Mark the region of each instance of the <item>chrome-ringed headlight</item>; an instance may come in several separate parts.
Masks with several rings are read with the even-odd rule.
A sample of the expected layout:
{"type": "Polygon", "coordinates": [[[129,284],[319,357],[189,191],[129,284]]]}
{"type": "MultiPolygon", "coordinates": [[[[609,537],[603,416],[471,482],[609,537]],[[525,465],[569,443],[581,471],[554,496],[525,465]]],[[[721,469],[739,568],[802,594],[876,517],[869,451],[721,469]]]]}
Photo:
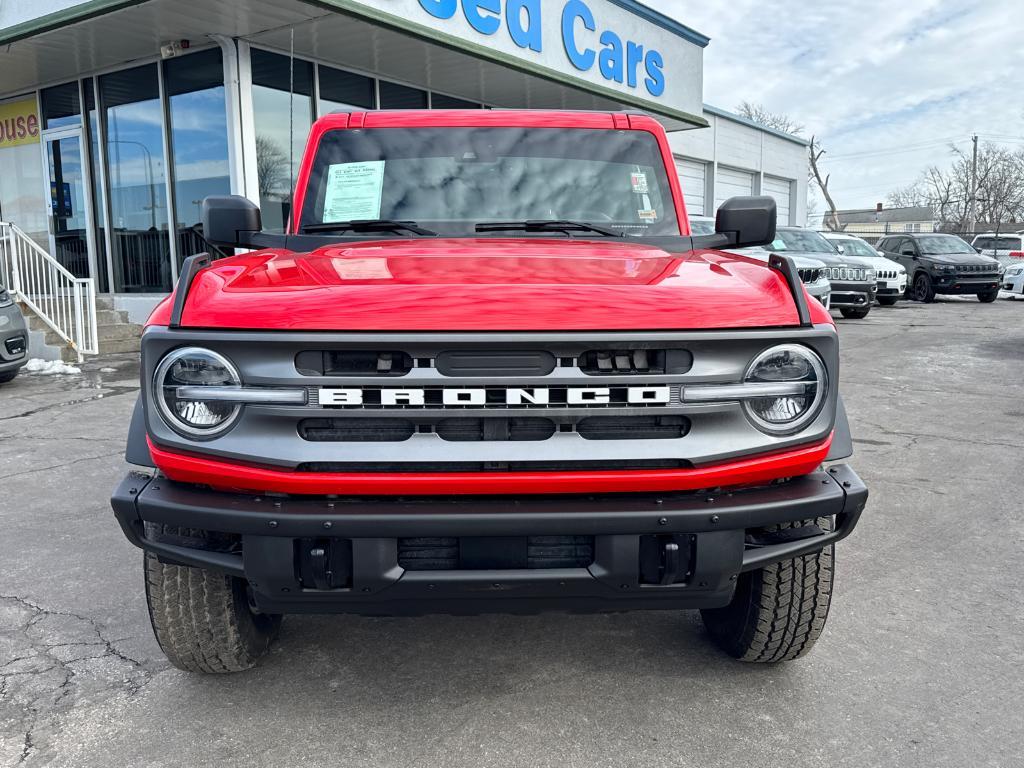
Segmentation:
{"type": "Polygon", "coordinates": [[[761,431],[774,435],[788,435],[800,431],[816,418],[824,404],[828,388],[828,375],[824,364],[819,355],[809,348],[798,344],[782,344],[763,351],[752,362],[744,375],[744,384],[794,384],[792,391],[786,394],[743,400],[743,408],[748,418],[761,431]]]}
{"type": "Polygon", "coordinates": [[[183,347],[170,352],[161,361],[154,374],[153,395],[162,418],[172,429],[186,437],[201,440],[214,438],[228,431],[237,421],[242,409],[240,404],[219,400],[181,399],[177,396],[179,387],[187,387],[193,391],[198,387],[209,386],[222,387],[226,386],[241,387],[241,379],[237,369],[226,357],[210,350],[198,347],[183,347]]]}

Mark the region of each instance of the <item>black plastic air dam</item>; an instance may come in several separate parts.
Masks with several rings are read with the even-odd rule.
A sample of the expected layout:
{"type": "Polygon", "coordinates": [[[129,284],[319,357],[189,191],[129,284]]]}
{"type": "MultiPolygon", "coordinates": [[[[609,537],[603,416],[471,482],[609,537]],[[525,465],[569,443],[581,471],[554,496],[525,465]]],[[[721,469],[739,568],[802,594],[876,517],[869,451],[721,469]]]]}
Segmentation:
{"type": "Polygon", "coordinates": [[[663,608],[672,609],[714,607],[729,603],[739,573],[819,550],[851,534],[867,500],[867,488],[848,465],[840,465],[777,485],[728,493],[546,497],[370,498],[278,498],[217,492],[133,473],[128,475],[111,498],[115,514],[129,540],[167,562],[213,569],[250,580],[258,607],[265,612],[341,612],[380,615],[501,612],[526,613],[555,610],[587,612],[663,608]],[[398,540],[404,537],[509,537],[513,536],[593,536],[594,560],[588,567],[562,568],[407,571],[399,565],[398,540]],[[343,589],[308,590],[298,578],[294,552],[296,538],[327,537],[351,542],[352,585],[343,589]],[[693,568],[686,581],[665,586],[643,583],[639,567],[641,535],[685,534],[692,537],[693,568]],[[241,535],[242,552],[209,551],[145,538],[146,521],[241,535]],[[823,517],[835,519],[834,529],[804,538],[776,543],[747,542],[747,529],[823,517]]]}

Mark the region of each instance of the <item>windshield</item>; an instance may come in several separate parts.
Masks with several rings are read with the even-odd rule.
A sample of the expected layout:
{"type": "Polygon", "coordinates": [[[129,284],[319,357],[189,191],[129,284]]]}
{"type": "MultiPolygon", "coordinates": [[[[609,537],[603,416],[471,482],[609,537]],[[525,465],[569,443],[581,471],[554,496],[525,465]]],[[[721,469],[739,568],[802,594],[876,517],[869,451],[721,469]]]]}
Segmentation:
{"type": "Polygon", "coordinates": [[[987,250],[991,249],[1000,250],[1021,250],[1021,245],[1022,241],[1020,237],[1001,237],[997,238],[989,237],[978,237],[975,242],[975,246],[987,250]]]}
{"type": "Polygon", "coordinates": [[[963,254],[972,254],[976,253],[974,248],[961,238],[951,235],[941,235],[937,236],[922,237],[918,241],[921,252],[928,255],[963,254]]]}
{"type": "Polygon", "coordinates": [[[352,220],[407,220],[446,235],[474,234],[477,223],[565,220],[595,224],[625,235],[680,235],[664,163],[655,135],[640,131],[519,127],[447,127],[439,128],[391,128],[331,131],[322,138],[313,164],[300,228],[352,220]]]}
{"type": "Polygon", "coordinates": [[[776,238],[772,243],[770,249],[776,251],[787,251],[813,253],[837,253],[836,248],[820,233],[809,230],[778,230],[776,238]]]}
{"type": "Polygon", "coordinates": [[[847,255],[853,256],[874,258],[880,255],[869,245],[863,241],[855,239],[848,240],[844,239],[840,241],[830,241],[843,247],[843,252],[847,255]]]}

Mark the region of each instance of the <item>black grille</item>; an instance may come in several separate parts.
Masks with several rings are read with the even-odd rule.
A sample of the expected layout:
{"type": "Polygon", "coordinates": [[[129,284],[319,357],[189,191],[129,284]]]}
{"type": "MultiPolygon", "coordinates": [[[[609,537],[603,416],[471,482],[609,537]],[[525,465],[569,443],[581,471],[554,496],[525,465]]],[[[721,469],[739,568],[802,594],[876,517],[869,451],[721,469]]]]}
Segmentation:
{"type": "Polygon", "coordinates": [[[631,416],[629,417],[588,417],[581,420],[576,427],[578,434],[586,440],[672,439],[681,438],[688,432],[690,424],[688,418],[681,416],[631,416]]]}
{"type": "Polygon", "coordinates": [[[398,563],[403,568],[411,571],[579,568],[589,567],[594,561],[594,536],[564,535],[559,536],[505,537],[423,537],[398,539],[398,563]]]}
{"type": "Polygon", "coordinates": [[[809,284],[818,281],[821,275],[821,270],[818,268],[804,268],[802,269],[798,269],[798,273],[802,282],[809,284]]]}
{"type": "Polygon", "coordinates": [[[317,376],[403,376],[411,371],[414,363],[413,359],[409,354],[399,351],[301,351],[294,360],[299,374],[317,376]]]}
{"type": "Polygon", "coordinates": [[[630,349],[618,350],[592,350],[585,352],[579,357],[578,366],[583,373],[590,375],[668,374],[680,374],[689,371],[693,363],[693,354],[686,350],[630,349]]]}
{"type": "Polygon", "coordinates": [[[408,439],[415,433],[415,425],[409,420],[393,418],[335,418],[333,419],[307,419],[300,422],[298,428],[300,436],[307,441],[316,442],[400,442],[408,439]]]}
{"type": "Polygon", "coordinates": [[[443,419],[436,424],[436,434],[446,441],[539,441],[546,440],[553,436],[556,426],[549,418],[463,418],[443,419]]]}
{"type": "Polygon", "coordinates": [[[568,461],[457,462],[305,462],[297,465],[296,470],[300,472],[317,473],[395,473],[492,472],[508,472],[512,471],[533,472],[643,470],[683,469],[692,467],[689,461],[676,459],[628,459],[622,460],[568,461]]]}

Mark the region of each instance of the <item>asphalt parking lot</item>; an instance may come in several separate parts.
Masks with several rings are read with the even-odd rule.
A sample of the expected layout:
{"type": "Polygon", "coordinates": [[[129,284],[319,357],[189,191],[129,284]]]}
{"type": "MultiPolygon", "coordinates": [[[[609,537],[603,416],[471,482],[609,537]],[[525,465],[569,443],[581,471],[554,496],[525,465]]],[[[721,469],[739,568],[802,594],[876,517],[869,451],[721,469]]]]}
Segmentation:
{"type": "Polygon", "coordinates": [[[1024,688],[1024,594],[1020,589],[1024,529],[1021,457],[1024,445],[1024,302],[941,299],[935,304],[877,308],[865,321],[840,321],[843,389],[856,440],[855,466],[872,491],[860,528],[837,552],[837,590],[827,631],[810,657],[781,666],[746,666],[725,658],[709,644],[697,614],[645,613],[628,615],[387,619],[289,616],[280,641],[258,670],[230,677],[199,677],[170,668],[151,635],[142,588],[141,554],[124,540],[108,506],[109,492],[123,473],[123,440],[136,392],[137,366],[126,356],[90,363],[80,377],[22,375],[0,393],[0,766],[306,765],[445,766],[977,766],[1019,766],[1024,730],[1019,694],[1024,688]]]}

